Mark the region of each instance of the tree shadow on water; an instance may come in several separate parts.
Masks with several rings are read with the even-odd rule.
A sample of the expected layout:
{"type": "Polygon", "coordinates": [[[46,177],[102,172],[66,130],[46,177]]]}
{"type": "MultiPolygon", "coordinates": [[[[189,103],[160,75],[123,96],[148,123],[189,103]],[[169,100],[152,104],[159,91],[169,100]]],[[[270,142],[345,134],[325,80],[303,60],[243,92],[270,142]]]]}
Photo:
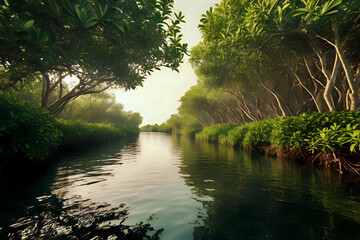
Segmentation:
{"type": "Polygon", "coordinates": [[[129,213],[124,204],[114,207],[107,203],[103,204],[94,203],[87,199],[83,200],[79,196],[64,200],[55,195],[50,195],[37,198],[38,202],[25,208],[25,215],[17,219],[9,220],[7,226],[0,227],[0,239],[96,239],[122,239],[126,240],[149,239],[159,239],[159,235],[164,229],[160,229],[155,232],[154,228],[148,223],[141,222],[134,225],[125,225],[124,223],[129,213]]]}

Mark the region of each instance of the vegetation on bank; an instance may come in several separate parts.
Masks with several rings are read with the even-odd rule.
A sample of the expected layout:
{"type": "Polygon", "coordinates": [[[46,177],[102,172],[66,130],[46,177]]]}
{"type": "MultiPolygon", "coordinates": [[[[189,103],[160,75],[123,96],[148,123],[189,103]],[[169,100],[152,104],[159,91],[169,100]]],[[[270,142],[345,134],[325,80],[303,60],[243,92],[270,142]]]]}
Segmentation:
{"type": "Polygon", "coordinates": [[[179,113],[174,115],[165,123],[171,128],[173,133],[196,136],[207,140],[231,145],[262,149],[270,153],[281,152],[287,156],[302,157],[328,165],[336,165],[340,172],[344,170],[360,173],[359,134],[360,134],[359,121],[360,97],[359,93],[360,79],[360,17],[360,2],[355,0],[286,1],[260,0],[255,3],[249,0],[233,1],[223,0],[203,14],[198,27],[203,40],[190,50],[190,61],[198,79],[197,84],[189,89],[180,100],[179,113]]]}
{"type": "Polygon", "coordinates": [[[347,171],[360,174],[359,160],[360,144],[360,111],[343,111],[341,112],[332,112],[320,113],[314,112],[301,114],[298,116],[287,116],[271,119],[267,119],[257,122],[253,122],[241,125],[229,124],[218,124],[204,128],[201,132],[196,135],[197,138],[204,139],[213,142],[218,142],[234,146],[242,146],[254,149],[261,149],[273,154],[279,149],[282,153],[287,153],[287,156],[303,157],[315,161],[325,161],[320,164],[333,165],[341,172],[347,171]]]}
{"type": "Polygon", "coordinates": [[[162,123],[161,125],[157,124],[152,124],[154,125],[149,124],[144,126],[140,128],[140,131],[145,132],[162,132],[178,134],[182,135],[195,136],[196,133],[200,132],[203,128],[203,127],[197,120],[190,116],[182,116],[177,114],[173,114],[166,122],[167,123],[162,123]]]}
{"type": "Polygon", "coordinates": [[[171,133],[172,131],[171,127],[164,123],[160,124],[148,124],[144,126],[140,127],[140,131],[143,132],[160,132],[171,133]]]}
{"type": "Polygon", "coordinates": [[[154,71],[164,67],[177,71],[187,50],[187,44],[181,42],[180,24],[185,22],[183,13],[173,13],[174,0],[139,1],[99,1],[95,0],[83,1],[79,0],[69,1],[37,1],[25,0],[20,3],[16,1],[0,1],[0,96],[1,100],[0,139],[0,163],[5,159],[23,158],[32,159],[43,159],[60,146],[81,145],[136,134],[143,117],[138,113],[124,111],[123,105],[115,102],[115,97],[105,92],[109,88],[133,89],[142,85],[144,80],[154,71]]]}
{"type": "Polygon", "coordinates": [[[44,109],[35,106],[25,101],[17,101],[8,95],[0,95],[0,159],[5,162],[5,159],[20,158],[24,157],[28,159],[44,159],[49,153],[53,152],[60,143],[61,133],[54,118],[44,109]]]}
{"type": "Polygon", "coordinates": [[[103,142],[128,136],[135,135],[138,133],[138,129],[122,127],[116,127],[110,124],[100,123],[88,123],[80,120],[74,121],[55,118],[47,110],[23,100],[18,100],[8,94],[0,94],[0,154],[1,164],[5,164],[5,161],[20,160],[26,160],[39,161],[44,160],[52,154],[62,148],[77,147],[82,145],[103,142]]]}
{"type": "Polygon", "coordinates": [[[359,88],[360,84],[360,0],[315,0],[292,1],[261,0],[257,1],[244,0],[238,1],[223,0],[203,14],[199,26],[202,37],[202,41],[190,50],[190,61],[198,78],[198,83],[185,93],[180,100],[179,114],[193,116],[204,126],[230,122],[241,124],[275,117],[299,115],[301,113],[315,111],[319,112],[351,110],[358,110],[360,106],[359,88]]]}
{"type": "Polygon", "coordinates": [[[99,123],[88,123],[81,121],[69,121],[61,119],[56,119],[56,126],[61,133],[60,143],[60,147],[69,148],[77,147],[86,144],[93,144],[110,141],[110,140],[137,135],[139,131],[128,131],[125,129],[116,128],[109,124],[99,123]]]}

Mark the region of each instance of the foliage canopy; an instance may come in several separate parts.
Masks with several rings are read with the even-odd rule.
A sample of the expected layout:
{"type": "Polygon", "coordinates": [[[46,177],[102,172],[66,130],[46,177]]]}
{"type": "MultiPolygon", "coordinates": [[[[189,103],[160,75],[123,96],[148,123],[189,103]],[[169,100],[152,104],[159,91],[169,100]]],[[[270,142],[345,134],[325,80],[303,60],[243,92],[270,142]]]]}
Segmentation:
{"type": "Polygon", "coordinates": [[[172,17],[173,0],[146,0],[142,1],[126,0],[50,0],[46,1],[34,0],[21,0],[19,1],[0,1],[0,63],[8,77],[6,82],[2,84],[1,89],[18,88],[30,76],[34,74],[40,75],[43,81],[42,105],[54,113],[61,111],[64,105],[78,96],[91,93],[100,92],[110,87],[120,87],[126,89],[132,89],[141,84],[145,78],[153,71],[163,66],[177,70],[187,49],[187,44],[182,44],[179,24],[185,20],[181,12],[172,17]],[[67,93],[63,93],[63,79],[68,75],[75,76],[78,80],[77,85],[67,93]],[[49,95],[55,90],[58,94],[58,99],[49,103],[49,95]]]}

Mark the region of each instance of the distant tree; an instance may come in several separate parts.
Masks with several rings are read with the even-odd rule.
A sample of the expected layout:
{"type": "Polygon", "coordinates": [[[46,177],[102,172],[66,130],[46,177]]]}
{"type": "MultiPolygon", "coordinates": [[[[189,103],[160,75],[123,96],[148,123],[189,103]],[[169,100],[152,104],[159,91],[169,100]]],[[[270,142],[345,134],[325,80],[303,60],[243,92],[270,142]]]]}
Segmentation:
{"type": "Polygon", "coordinates": [[[60,112],[66,104],[81,95],[101,92],[111,87],[118,87],[126,89],[133,89],[137,86],[142,85],[144,79],[154,70],[163,66],[177,71],[187,49],[187,44],[182,44],[179,24],[185,20],[181,12],[171,20],[173,0],[49,0],[20,0],[14,1],[0,0],[0,64],[7,76],[6,80],[1,78],[1,89],[19,88],[28,77],[34,74],[40,76],[42,81],[41,105],[54,114],[60,112]],[[64,92],[64,78],[68,76],[75,76],[78,81],[68,92],[64,92]],[[57,98],[50,100],[50,95],[57,93],[57,98]]]}
{"type": "Polygon", "coordinates": [[[181,115],[188,115],[192,116],[200,122],[204,126],[209,126],[213,124],[219,123],[230,122],[243,123],[245,122],[237,105],[235,97],[230,94],[226,92],[221,88],[217,88],[215,89],[206,87],[205,83],[199,82],[197,85],[193,86],[182,96],[180,100],[181,104],[178,110],[181,115]]]}
{"type": "Polygon", "coordinates": [[[125,129],[129,130],[138,131],[138,127],[142,122],[143,118],[138,112],[126,111],[124,110],[124,106],[120,103],[116,103],[114,95],[104,92],[100,94],[90,94],[81,96],[72,102],[66,105],[65,109],[58,116],[67,120],[80,120],[85,122],[94,123],[104,123],[109,124],[117,128],[125,129]]]}
{"type": "Polygon", "coordinates": [[[189,135],[195,135],[196,133],[201,131],[203,127],[202,126],[195,118],[189,115],[184,115],[172,114],[168,120],[166,121],[166,125],[172,129],[172,133],[178,134],[189,135]]]}

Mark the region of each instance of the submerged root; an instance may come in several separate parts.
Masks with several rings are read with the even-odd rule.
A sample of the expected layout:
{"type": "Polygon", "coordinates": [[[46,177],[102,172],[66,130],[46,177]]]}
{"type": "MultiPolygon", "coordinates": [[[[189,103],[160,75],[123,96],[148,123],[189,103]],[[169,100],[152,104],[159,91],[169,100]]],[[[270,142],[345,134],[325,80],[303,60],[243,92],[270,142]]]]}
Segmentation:
{"type": "Polygon", "coordinates": [[[328,162],[333,162],[337,163],[338,167],[337,170],[338,170],[340,174],[349,173],[354,173],[360,176],[360,164],[356,164],[348,161],[347,159],[346,161],[346,156],[340,156],[335,153],[332,153],[333,159],[327,159],[328,162]]]}
{"type": "Polygon", "coordinates": [[[360,155],[346,152],[334,152],[326,154],[326,153],[320,151],[315,154],[310,152],[306,149],[298,149],[280,148],[276,146],[270,145],[272,146],[262,146],[259,150],[263,152],[267,155],[280,157],[281,158],[302,160],[314,166],[320,166],[334,169],[341,174],[355,174],[360,176],[360,155]]]}
{"type": "MultiPolygon", "coordinates": [[[[360,176],[360,167],[353,166],[355,165],[349,162],[343,157],[341,159],[343,163],[345,163],[350,172],[353,172],[360,176]]],[[[357,165],[359,164],[354,164],[357,165]]]]}

